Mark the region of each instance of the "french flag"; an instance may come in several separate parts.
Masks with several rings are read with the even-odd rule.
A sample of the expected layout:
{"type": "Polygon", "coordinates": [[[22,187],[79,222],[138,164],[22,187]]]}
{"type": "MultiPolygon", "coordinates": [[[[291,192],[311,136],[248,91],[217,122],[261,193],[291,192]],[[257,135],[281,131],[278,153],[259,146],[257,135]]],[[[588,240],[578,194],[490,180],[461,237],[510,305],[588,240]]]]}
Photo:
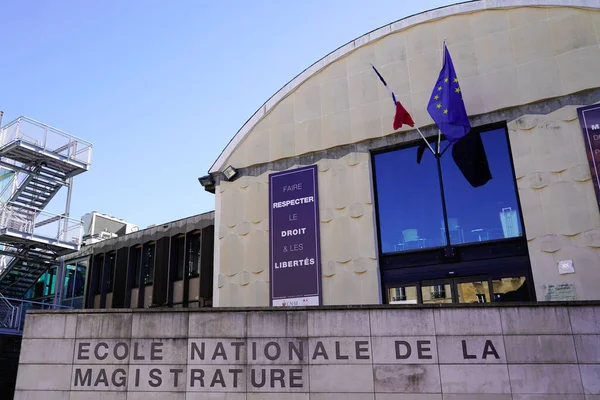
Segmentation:
{"type": "Polygon", "coordinates": [[[395,115],[393,123],[393,129],[396,130],[400,128],[404,124],[414,127],[414,122],[411,116],[408,112],[402,105],[399,101],[397,101],[393,92],[388,86],[384,79],[375,67],[376,66],[371,65],[373,69],[378,76],[381,81],[391,95],[394,104],[396,109],[395,115]]]}

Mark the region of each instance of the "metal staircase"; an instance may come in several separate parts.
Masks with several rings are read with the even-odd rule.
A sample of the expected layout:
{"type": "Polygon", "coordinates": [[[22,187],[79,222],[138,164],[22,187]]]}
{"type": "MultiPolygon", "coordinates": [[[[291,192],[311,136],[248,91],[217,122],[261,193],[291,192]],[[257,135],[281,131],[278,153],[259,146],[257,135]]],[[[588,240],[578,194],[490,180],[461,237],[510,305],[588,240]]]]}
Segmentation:
{"type": "Polygon", "coordinates": [[[6,171],[0,177],[0,182],[3,187],[0,193],[0,293],[12,298],[21,298],[27,291],[58,257],[79,250],[82,236],[82,221],[69,218],[70,201],[74,177],[88,170],[90,166],[92,145],[88,142],[26,117],[20,117],[0,128],[0,167],[6,171]],[[44,210],[63,187],[67,188],[66,204],[63,213],[52,213],[44,210]]]}

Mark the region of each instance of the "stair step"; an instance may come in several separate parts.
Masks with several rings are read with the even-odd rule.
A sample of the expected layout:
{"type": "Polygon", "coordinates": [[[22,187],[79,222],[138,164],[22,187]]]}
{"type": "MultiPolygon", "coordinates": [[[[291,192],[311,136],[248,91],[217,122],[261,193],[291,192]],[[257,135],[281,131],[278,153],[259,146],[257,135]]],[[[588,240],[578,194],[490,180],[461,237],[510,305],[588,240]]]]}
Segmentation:
{"type": "Polygon", "coordinates": [[[53,182],[41,180],[36,178],[34,178],[29,181],[37,185],[50,187],[53,188],[60,185],[57,185],[59,184],[53,182]]]}
{"type": "Polygon", "coordinates": [[[62,171],[58,171],[53,169],[49,169],[48,167],[44,167],[40,173],[41,176],[43,177],[42,173],[43,174],[49,175],[49,176],[54,178],[63,179],[63,181],[66,177],[66,176],[62,171]]]}
{"type": "Polygon", "coordinates": [[[22,191],[22,192],[32,194],[34,195],[45,194],[51,195],[54,192],[45,189],[41,189],[36,187],[26,186],[22,191]]]}
{"type": "Polygon", "coordinates": [[[43,204],[45,203],[45,199],[35,198],[31,196],[27,196],[22,194],[20,196],[15,199],[12,200],[13,203],[20,203],[24,205],[31,205],[32,203],[43,204]]]}
{"type": "Polygon", "coordinates": [[[28,193],[20,193],[17,197],[17,199],[22,197],[28,200],[38,200],[42,201],[42,199],[50,197],[48,196],[43,196],[39,193],[36,193],[36,195],[32,195],[28,193]]]}

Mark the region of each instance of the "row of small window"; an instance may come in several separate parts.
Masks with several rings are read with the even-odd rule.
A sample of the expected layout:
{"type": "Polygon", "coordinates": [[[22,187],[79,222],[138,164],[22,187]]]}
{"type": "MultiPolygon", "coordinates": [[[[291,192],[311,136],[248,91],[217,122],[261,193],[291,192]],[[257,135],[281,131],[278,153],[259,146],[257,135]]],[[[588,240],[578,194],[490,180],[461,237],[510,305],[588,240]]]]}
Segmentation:
{"type": "Polygon", "coordinates": [[[463,280],[450,279],[436,282],[427,282],[411,285],[405,285],[388,288],[388,304],[419,304],[462,303],[480,303],[499,302],[532,301],[528,290],[528,286],[525,276],[503,278],[463,280]]]}
{"type": "MultiPolygon", "coordinates": [[[[171,241],[171,256],[170,258],[175,265],[174,272],[174,280],[181,280],[184,278],[187,264],[187,273],[189,277],[199,276],[201,264],[201,236],[200,233],[186,236],[173,237],[171,241]]],[[[141,284],[145,286],[153,283],[154,277],[156,250],[156,246],[155,242],[151,242],[134,247],[130,249],[127,266],[134,269],[134,280],[132,284],[133,289],[139,287],[141,284]]],[[[97,276],[95,291],[96,294],[100,293],[104,284],[104,290],[107,294],[113,291],[116,263],[116,252],[112,252],[96,256],[94,263],[97,276]],[[103,271],[100,277],[101,270],[103,271]]]]}

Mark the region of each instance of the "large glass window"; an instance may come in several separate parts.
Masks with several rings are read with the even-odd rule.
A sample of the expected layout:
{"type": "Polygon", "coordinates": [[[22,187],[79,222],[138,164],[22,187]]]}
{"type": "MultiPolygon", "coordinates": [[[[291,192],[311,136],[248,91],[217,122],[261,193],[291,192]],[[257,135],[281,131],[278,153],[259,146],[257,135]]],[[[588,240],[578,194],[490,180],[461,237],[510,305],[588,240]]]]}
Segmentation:
{"type": "MultiPolygon", "coordinates": [[[[374,158],[381,248],[383,253],[388,253],[444,246],[446,238],[436,160],[428,150],[423,156],[420,164],[417,163],[417,146],[376,154],[374,158]]],[[[502,127],[481,132],[481,136],[486,153],[492,177],[485,185],[475,188],[470,185],[454,162],[451,148],[442,155],[441,163],[448,218],[448,225],[451,244],[456,245],[517,237],[523,234],[506,129],[502,127]]],[[[444,139],[441,143],[441,149],[446,148],[447,143],[444,139]]]]}
{"type": "Polygon", "coordinates": [[[189,256],[188,260],[189,264],[189,276],[197,276],[200,274],[201,254],[201,236],[198,232],[198,234],[189,235],[189,256]]]}
{"type": "Polygon", "coordinates": [[[86,274],[88,263],[88,259],[80,259],[82,260],[70,261],[66,266],[66,273],[63,290],[64,298],[67,299],[75,297],[79,297],[84,295],[86,274]]]}
{"type": "Polygon", "coordinates": [[[142,277],[144,285],[149,285],[153,283],[154,264],[155,254],[155,243],[148,243],[144,245],[142,261],[142,277]]]}
{"type": "Polygon", "coordinates": [[[41,275],[33,286],[25,293],[24,298],[29,299],[35,299],[54,295],[55,291],[56,279],[57,267],[53,266],[41,275]]]}
{"type": "Polygon", "coordinates": [[[105,268],[104,276],[103,276],[105,288],[105,293],[109,293],[113,291],[113,286],[115,270],[116,258],[116,253],[113,252],[106,255],[105,260],[104,268],[105,268]]]}

